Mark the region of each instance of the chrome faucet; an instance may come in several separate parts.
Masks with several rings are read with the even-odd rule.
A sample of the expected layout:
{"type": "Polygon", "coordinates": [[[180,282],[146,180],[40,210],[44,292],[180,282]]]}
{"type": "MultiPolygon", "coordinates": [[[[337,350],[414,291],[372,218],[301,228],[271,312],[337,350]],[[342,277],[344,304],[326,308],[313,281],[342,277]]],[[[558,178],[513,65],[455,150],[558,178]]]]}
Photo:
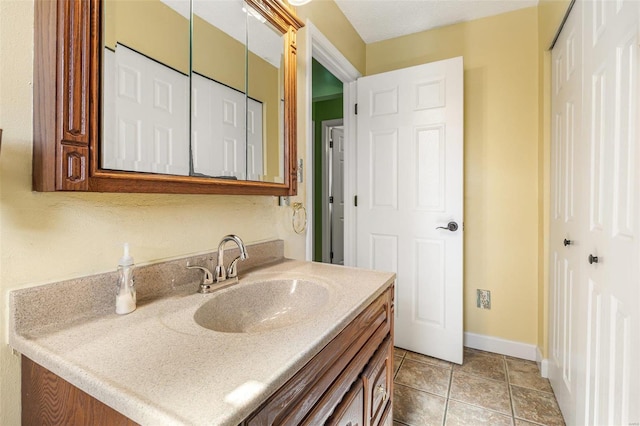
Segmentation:
{"type": "Polygon", "coordinates": [[[219,283],[230,279],[237,283],[237,264],[239,260],[244,260],[248,258],[245,246],[242,240],[236,235],[225,235],[220,242],[218,248],[218,263],[215,270],[215,281],[219,283]],[[224,262],[224,245],[230,241],[236,242],[241,254],[232,261],[228,269],[225,269],[224,262]]]}
{"type": "Polygon", "coordinates": [[[225,235],[219,244],[218,249],[218,262],[215,270],[215,274],[212,274],[209,269],[199,266],[186,266],[190,269],[201,269],[204,273],[203,282],[200,284],[199,293],[210,293],[238,282],[237,269],[237,264],[239,260],[244,260],[248,258],[248,254],[245,246],[242,240],[237,235],[225,235]],[[236,243],[240,251],[240,255],[231,262],[228,268],[225,268],[224,261],[224,246],[228,241],[232,241],[236,243]]]}

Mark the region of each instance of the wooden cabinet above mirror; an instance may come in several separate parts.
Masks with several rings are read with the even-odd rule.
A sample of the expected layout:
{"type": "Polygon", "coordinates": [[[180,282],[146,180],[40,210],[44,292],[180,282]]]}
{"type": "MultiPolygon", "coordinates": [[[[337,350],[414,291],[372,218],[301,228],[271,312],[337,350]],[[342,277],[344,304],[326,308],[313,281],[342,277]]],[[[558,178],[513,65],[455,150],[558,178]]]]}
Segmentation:
{"type": "MultiPolygon", "coordinates": [[[[35,191],[71,191],[181,193],[268,195],[294,195],[297,191],[296,130],[296,32],[303,24],[281,0],[245,0],[252,14],[281,34],[283,42],[281,95],[283,100],[276,110],[283,119],[281,123],[264,123],[264,129],[280,128],[280,138],[284,143],[278,155],[264,153],[264,164],[280,164],[284,169],[281,178],[274,178],[269,182],[201,176],[191,164],[188,175],[179,175],[117,170],[104,167],[103,130],[106,121],[103,112],[103,87],[109,75],[104,75],[103,50],[106,45],[103,39],[105,21],[103,0],[35,0],[34,118],[33,187],[35,191]]],[[[256,96],[250,81],[246,90],[247,99],[256,96]]],[[[265,111],[264,118],[271,117],[265,111]]],[[[194,149],[191,143],[189,151],[194,149]]]]}

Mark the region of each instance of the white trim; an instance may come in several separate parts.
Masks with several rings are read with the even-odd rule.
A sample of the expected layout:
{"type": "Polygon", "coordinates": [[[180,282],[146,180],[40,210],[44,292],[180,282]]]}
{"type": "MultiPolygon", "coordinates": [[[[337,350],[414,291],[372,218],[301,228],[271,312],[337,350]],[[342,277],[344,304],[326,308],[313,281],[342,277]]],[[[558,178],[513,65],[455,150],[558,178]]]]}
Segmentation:
{"type": "MultiPolygon", "coordinates": [[[[306,78],[307,84],[305,89],[307,102],[305,114],[306,123],[311,123],[312,80],[311,69],[312,58],[314,58],[343,83],[344,115],[344,127],[347,144],[345,154],[345,250],[344,266],[355,266],[355,234],[356,230],[355,215],[355,208],[352,202],[346,202],[355,195],[355,167],[356,163],[355,148],[356,124],[354,107],[356,96],[356,81],[361,75],[358,71],[326,37],[315,26],[308,18],[306,24],[306,54],[307,74],[306,78]]],[[[307,182],[306,199],[308,216],[308,223],[313,227],[313,181],[313,143],[307,143],[307,182]]],[[[307,232],[306,251],[306,260],[312,260],[313,254],[313,228],[307,232]]],[[[314,126],[307,126],[307,141],[313,141],[314,126]]]]}
{"type": "Polygon", "coordinates": [[[536,345],[513,341],[491,336],[482,335],[468,332],[464,332],[464,346],[475,349],[501,354],[514,357],[533,361],[537,361],[537,353],[538,349],[536,345]]]}
{"type": "Polygon", "coordinates": [[[308,36],[307,37],[308,43],[310,42],[312,49],[308,49],[307,53],[311,55],[307,58],[310,65],[312,56],[313,57],[343,83],[354,81],[362,75],[326,37],[309,19],[306,23],[308,36]]]}
{"type": "Polygon", "coordinates": [[[357,189],[357,124],[355,112],[355,106],[357,102],[357,81],[344,84],[343,100],[344,104],[343,114],[345,137],[347,142],[344,155],[344,197],[345,202],[344,211],[344,266],[357,266],[356,247],[357,235],[356,208],[354,204],[354,199],[357,189]]]}
{"type": "Polygon", "coordinates": [[[539,347],[537,347],[536,350],[536,362],[540,371],[542,377],[544,378],[548,378],[549,376],[549,360],[545,358],[543,358],[542,353],[539,347]]]}

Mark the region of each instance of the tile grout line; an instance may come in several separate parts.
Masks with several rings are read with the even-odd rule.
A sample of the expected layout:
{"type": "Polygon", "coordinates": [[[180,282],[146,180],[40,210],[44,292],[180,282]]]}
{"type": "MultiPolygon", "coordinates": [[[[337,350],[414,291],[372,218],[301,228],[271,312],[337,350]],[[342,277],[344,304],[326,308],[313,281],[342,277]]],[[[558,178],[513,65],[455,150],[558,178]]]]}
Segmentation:
{"type": "Polygon", "coordinates": [[[436,393],[408,385],[404,383],[394,381],[394,385],[399,385],[410,389],[416,391],[440,398],[444,399],[448,399],[447,397],[436,393]]]}
{"type": "Polygon", "coordinates": [[[509,372],[508,364],[505,357],[504,364],[506,378],[509,396],[510,408],[511,406],[512,421],[514,425],[515,426],[516,422],[516,419],[514,405],[510,379],[509,372]]]}
{"type": "Polygon", "coordinates": [[[393,378],[394,384],[396,379],[396,378],[399,373],[400,370],[404,362],[404,361],[406,354],[405,352],[405,355],[402,356],[400,362],[398,366],[398,368],[394,374],[393,378]]]}
{"type": "Polygon", "coordinates": [[[451,366],[451,368],[449,372],[449,382],[445,403],[445,408],[443,417],[443,421],[442,425],[445,426],[449,407],[449,403],[450,399],[451,391],[453,376],[453,366],[451,366]]]}

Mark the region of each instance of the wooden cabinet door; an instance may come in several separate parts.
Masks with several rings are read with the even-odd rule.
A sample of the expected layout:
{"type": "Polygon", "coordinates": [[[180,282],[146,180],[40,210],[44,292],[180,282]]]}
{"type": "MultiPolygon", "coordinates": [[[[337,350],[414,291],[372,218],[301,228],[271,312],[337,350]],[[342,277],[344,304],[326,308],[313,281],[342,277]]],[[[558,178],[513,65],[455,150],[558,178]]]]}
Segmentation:
{"type": "Polygon", "coordinates": [[[331,418],[327,421],[327,425],[332,426],[365,426],[364,399],[364,391],[363,382],[359,380],[354,383],[354,384],[335,411],[331,418]]]}
{"type": "Polygon", "coordinates": [[[382,425],[389,401],[393,391],[393,348],[391,344],[391,339],[387,338],[380,346],[365,369],[362,377],[365,390],[365,413],[367,420],[367,425],[375,426],[382,425]]]}

